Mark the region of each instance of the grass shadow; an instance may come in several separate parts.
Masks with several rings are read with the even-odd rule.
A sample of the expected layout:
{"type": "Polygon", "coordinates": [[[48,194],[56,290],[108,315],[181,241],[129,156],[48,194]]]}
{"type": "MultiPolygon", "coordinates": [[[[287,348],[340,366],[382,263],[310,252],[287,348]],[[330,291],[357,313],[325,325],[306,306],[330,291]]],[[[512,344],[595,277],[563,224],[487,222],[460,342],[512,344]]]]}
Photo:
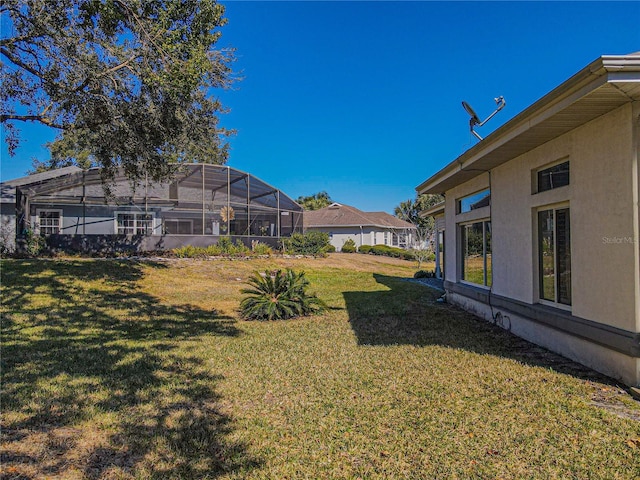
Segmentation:
{"type": "Polygon", "coordinates": [[[378,274],[372,274],[375,281],[387,289],[370,291],[347,291],[343,292],[350,323],[359,343],[363,345],[408,345],[421,346],[436,345],[465,350],[483,355],[492,355],[513,359],[522,363],[547,368],[583,379],[615,384],[614,380],[568,359],[520,338],[493,324],[477,317],[455,306],[435,302],[442,292],[409,282],[402,278],[378,274]]]}
{"type": "Polygon", "coordinates": [[[220,408],[221,395],[216,389],[222,377],[190,351],[191,346],[210,337],[235,337],[243,333],[237,328],[235,319],[191,305],[165,305],[140,287],[146,268],[166,268],[162,263],[123,261],[67,261],[8,261],[3,263],[2,282],[2,365],[3,407],[1,464],[17,478],[33,478],[45,476],[69,476],[80,471],[87,478],[102,478],[110,476],[142,476],[146,478],[213,478],[223,473],[251,469],[261,463],[246,452],[246,446],[229,438],[233,430],[233,419],[220,408]]]}

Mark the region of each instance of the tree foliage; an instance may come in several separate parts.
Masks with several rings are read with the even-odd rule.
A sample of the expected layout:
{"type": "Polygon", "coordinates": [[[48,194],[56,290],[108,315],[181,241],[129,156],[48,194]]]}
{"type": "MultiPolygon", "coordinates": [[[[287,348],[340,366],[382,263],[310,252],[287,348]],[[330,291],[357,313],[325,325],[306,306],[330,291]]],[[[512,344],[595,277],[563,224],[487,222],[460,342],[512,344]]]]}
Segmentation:
{"type": "Polygon", "coordinates": [[[433,195],[428,194],[417,196],[416,200],[409,199],[401,203],[395,207],[394,212],[397,217],[412,224],[417,229],[412,234],[413,237],[412,252],[420,270],[424,261],[428,261],[432,255],[432,249],[430,245],[435,240],[434,235],[434,229],[435,225],[433,217],[421,217],[420,212],[428,209],[445,200],[441,195],[433,195]]]}
{"type": "Polygon", "coordinates": [[[224,7],[211,0],[4,0],[0,6],[2,33],[0,41],[0,116],[10,154],[14,154],[21,138],[18,126],[26,122],[36,122],[56,129],[60,132],[50,148],[52,155],[51,165],[35,165],[41,168],[72,164],[101,166],[109,178],[120,165],[131,179],[148,175],[156,181],[171,172],[170,163],[182,161],[224,163],[228,155],[227,136],[234,133],[219,126],[219,115],[225,111],[220,102],[211,96],[212,88],[228,88],[234,80],[231,65],[234,59],[233,51],[213,48],[220,37],[220,28],[225,24],[224,7]]]}
{"type": "Polygon", "coordinates": [[[395,207],[394,212],[395,216],[414,225],[418,228],[432,230],[434,225],[433,217],[428,217],[424,218],[420,216],[420,212],[428,209],[445,200],[441,195],[423,194],[425,195],[419,195],[414,199],[409,199],[401,203],[395,207]]]}
{"type": "Polygon", "coordinates": [[[326,191],[322,191],[309,196],[301,196],[295,201],[300,205],[306,210],[317,210],[331,205],[334,202],[326,191]]]}

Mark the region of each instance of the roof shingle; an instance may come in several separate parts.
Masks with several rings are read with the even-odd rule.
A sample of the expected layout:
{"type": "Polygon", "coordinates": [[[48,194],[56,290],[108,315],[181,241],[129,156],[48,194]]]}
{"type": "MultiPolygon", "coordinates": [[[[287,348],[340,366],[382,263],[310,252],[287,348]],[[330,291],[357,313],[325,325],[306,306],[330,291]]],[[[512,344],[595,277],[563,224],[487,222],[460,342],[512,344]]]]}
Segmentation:
{"type": "Polygon", "coordinates": [[[304,211],[304,228],[323,227],[354,226],[375,226],[385,228],[394,228],[411,229],[416,227],[411,224],[389,214],[385,212],[365,212],[351,206],[335,203],[325,208],[313,211],[304,211]]]}

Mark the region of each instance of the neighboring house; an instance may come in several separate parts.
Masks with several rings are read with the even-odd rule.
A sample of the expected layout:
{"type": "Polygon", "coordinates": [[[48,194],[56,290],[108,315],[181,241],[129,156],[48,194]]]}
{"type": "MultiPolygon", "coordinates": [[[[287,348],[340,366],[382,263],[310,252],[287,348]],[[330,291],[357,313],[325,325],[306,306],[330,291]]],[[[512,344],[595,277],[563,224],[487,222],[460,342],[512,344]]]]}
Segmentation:
{"type": "Polygon", "coordinates": [[[82,171],[77,166],[70,166],[50,171],[34,174],[26,177],[0,182],[0,251],[6,251],[11,252],[15,250],[16,230],[16,187],[20,187],[31,183],[44,182],[57,177],[62,176],[82,171]]]}
{"type": "Polygon", "coordinates": [[[447,300],[532,341],[631,385],[640,385],[640,167],[640,52],[622,56],[602,56],[518,115],[417,187],[418,194],[445,194],[444,210],[436,208],[431,214],[444,217],[444,275],[447,300]]]}
{"type": "Polygon", "coordinates": [[[302,208],[284,193],[249,174],[226,166],[197,164],[186,164],[181,166],[174,178],[164,183],[141,182],[135,186],[122,175],[117,176],[114,183],[109,185],[110,195],[105,195],[100,169],[96,168],[84,171],[75,166],[0,183],[2,212],[1,237],[10,251],[16,246],[16,238],[29,231],[47,237],[47,242],[51,247],[77,250],[118,249],[143,251],[168,249],[184,245],[206,246],[217,242],[220,236],[229,236],[234,240],[239,239],[248,244],[256,239],[276,246],[279,238],[302,231],[302,208]]]}
{"type": "Polygon", "coordinates": [[[415,226],[385,212],[364,212],[354,207],[333,202],[330,206],[317,210],[304,212],[304,230],[320,231],[328,233],[332,244],[339,252],[348,239],[353,240],[357,246],[382,244],[402,248],[410,248],[414,239],[415,226]]]}

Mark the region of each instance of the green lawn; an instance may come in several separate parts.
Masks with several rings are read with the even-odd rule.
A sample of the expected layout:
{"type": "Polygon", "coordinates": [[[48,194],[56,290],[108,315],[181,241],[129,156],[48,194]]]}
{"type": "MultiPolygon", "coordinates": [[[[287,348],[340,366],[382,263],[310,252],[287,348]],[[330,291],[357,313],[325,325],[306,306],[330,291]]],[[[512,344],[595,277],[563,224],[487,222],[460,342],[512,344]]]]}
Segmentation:
{"type": "Polygon", "coordinates": [[[640,408],[620,387],[590,371],[514,337],[451,306],[436,303],[437,293],[423,286],[401,280],[415,272],[415,263],[372,256],[335,254],[326,259],[279,259],[244,261],[195,261],[145,262],[98,260],[7,260],[2,262],[2,478],[159,478],[283,479],[288,478],[371,478],[632,479],[640,476],[640,408]],[[237,309],[244,280],[253,270],[286,266],[306,271],[316,293],[331,306],[322,316],[271,323],[237,321],[237,309]]]}

